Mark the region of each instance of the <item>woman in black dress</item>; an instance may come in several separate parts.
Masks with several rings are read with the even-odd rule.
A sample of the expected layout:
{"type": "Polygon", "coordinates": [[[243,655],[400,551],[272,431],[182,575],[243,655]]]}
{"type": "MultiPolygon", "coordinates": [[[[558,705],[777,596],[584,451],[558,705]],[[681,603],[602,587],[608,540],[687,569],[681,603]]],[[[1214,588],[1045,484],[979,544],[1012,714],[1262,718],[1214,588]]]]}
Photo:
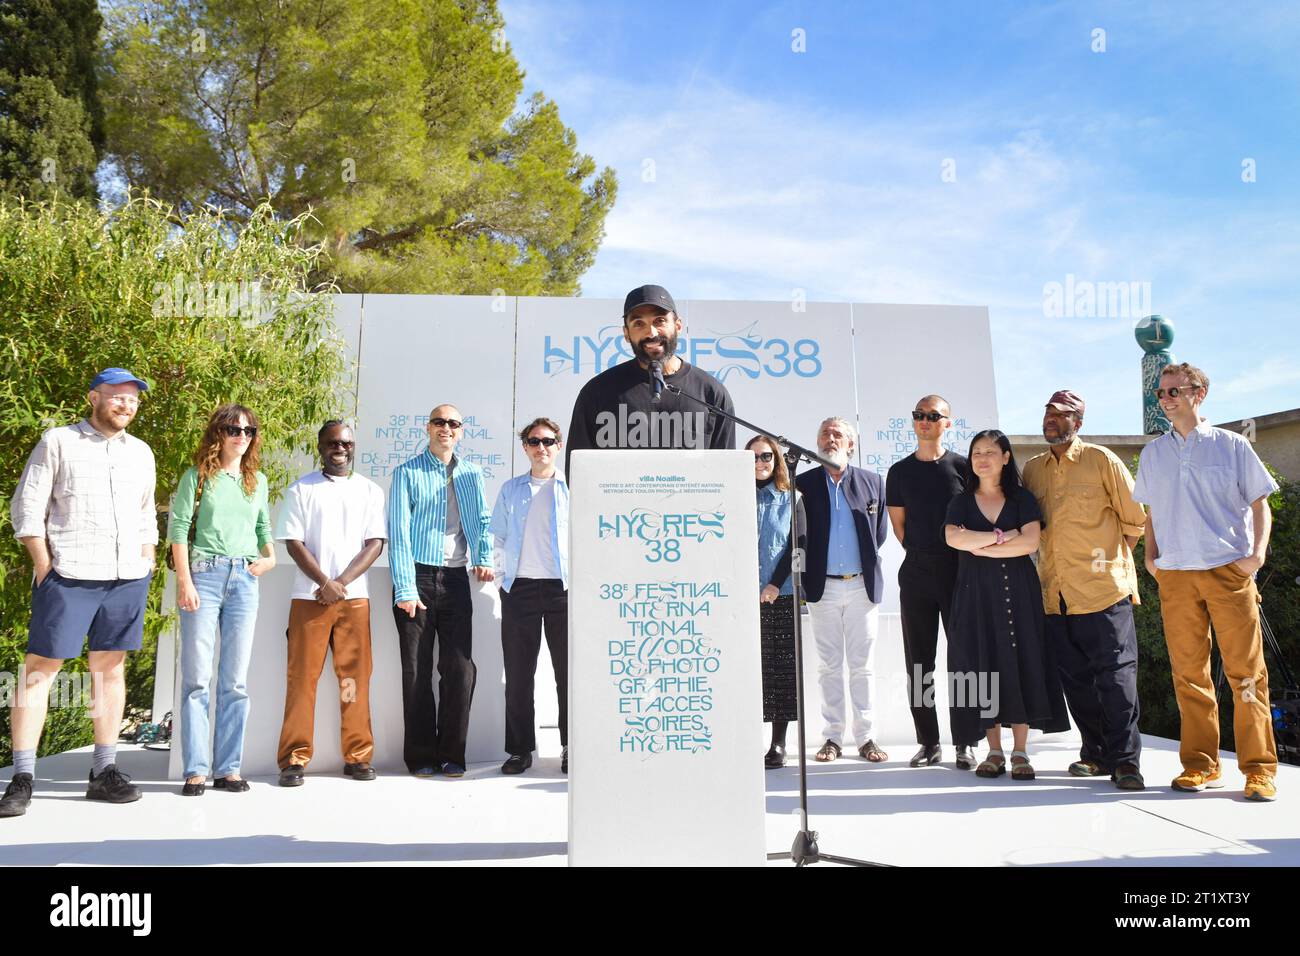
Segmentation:
{"type": "Polygon", "coordinates": [[[1002,750],[1002,725],[1011,724],[1015,743],[1010,762],[1012,779],[1033,780],[1034,772],[1025,748],[1030,727],[1049,733],[1070,729],[1064,699],[1047,635],[1039,579],[1030,555],[1037,551],[1043,518],[1034,496],[1023,487],[1010,443],[1000,430],[979,432],[971,442],[966,489],[949,503],[945,532],[947,544],[960,552],[949,648],[949,667],[952,677],[955,743],[973,745],[986,734],[990,753],[975,771],[982,777],[996,777],[1006,772],[1007,762],[1002,750]]]}
{"type": "Polygon", "coordinates": [[[797,719],[796,706],[793,618],[794,612],[789,545],[789,536],[792,490],[784,460],[773,443],[761,435],[750,440],[746,446],[754,455],[759,540],[760,630],[764,720],[772,723],[771,745],[764,758],[764,766],[769,769],[783,768],[786,763],[786,733],[789,721],[797,719]]]}

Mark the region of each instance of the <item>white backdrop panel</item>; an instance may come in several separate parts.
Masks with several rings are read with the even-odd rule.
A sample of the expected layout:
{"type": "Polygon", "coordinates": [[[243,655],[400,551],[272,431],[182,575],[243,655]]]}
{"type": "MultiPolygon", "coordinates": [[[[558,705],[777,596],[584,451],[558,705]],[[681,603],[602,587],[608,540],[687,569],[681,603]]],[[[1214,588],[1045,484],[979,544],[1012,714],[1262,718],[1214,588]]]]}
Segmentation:
{"type": "MultiPolygon", "coordinates": [[[[621,300],[600,299],[344,295],[337,297],[336,323],[356,361],[357,469],[387,489],[390,469],[425,448],[424,422],[435,402],[455,402],[467,419],[461,453],[484,468],[490,503],[504,480],[527,466],[514,435],[523,423],[539,415],[553,416],[566,431],[577,392],[592,375],[631,356],[622,336],[621,300]]],[[[908,414],[918,396],[934,390],[951,400],[957,422],[948,442],[963,452],[973,431],[997,424],[991,345],[986,308],[809,303],[798,313],[787,302],[681,301],[684,328],[678,354],[724,380],[741,416],[812,446],[818,421],[833,413],[857,418],[862,465],[881,472],[913,448],[908,414]]],[[[261,606],[249,680],[251,709],[245,769],[249,774],[274,772],[284,692],[284,637],[293,567],[281,549],[278,566],[262,581],[261,606]]],[[[402,736],[400,673],[386,552],[370,573],[375,668],[371,696],[378,767],[400,768],[402,736]]],[[[469,760],[492,760],[501,756],[504,705],[497,594],[493,585],[475,587],[475,658],[480,672],[471,721],[469,760]]],[[[892,540],[885,550],[886,591],[876,663],[881,740],[911,739],[897,611],[896,571],[902,552],[892,540]]],[[[328,662],[318,690],[315,770],[339,769],[337,684],[328,662]]],[[[175,633],[160,647],[155,714],[177,704],[175,633]]],[[[553,727],[557,717],[549,659],[540,655],[536,685],[538,724],[553,727]]],[[[816,680],[808,681],[810,743],[821,728],[816,680]]],[[[816,673],[810,626],[806,634],[808,673],[816,673]]],[[[736,438],[741,446],[752,434],[740,427],[736,438]]],[[[172,772],[181,772],[176,752],[172,772]]]]}

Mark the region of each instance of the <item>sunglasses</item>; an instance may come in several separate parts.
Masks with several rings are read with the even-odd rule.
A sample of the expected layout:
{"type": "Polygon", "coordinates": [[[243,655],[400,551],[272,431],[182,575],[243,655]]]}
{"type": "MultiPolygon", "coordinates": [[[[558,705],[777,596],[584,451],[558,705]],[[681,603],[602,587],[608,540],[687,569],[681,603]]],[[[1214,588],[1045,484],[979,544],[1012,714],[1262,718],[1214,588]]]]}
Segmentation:
{"type": "Polygon", "coordinates": [[[244,434],[251,439],[257,437],[258,429],[256,426],[251,426],[225,425],[223,428],[225,435],[229,437],[238,437],[244,434]]]}
{"type": "Polygon", "coordinates": [[[936,423],[948,417],[936,411],[924,412],[917,410],[913,410],[911,416],[914,421],[927,421],[936,423]]]}
{"type": "Polygon", "coordinates": [[[559,439],[551,437],[530,437],[524,440],[524,444],[530,447],[534,447],[543,446],[549,448],[559,444],[559,439]]]}
{"type": "Polygon", "coordinates": [[[765,452],[755,452],[754,457],[756,462],[771,463],[774,458],[774,453],[770,451],[765,452]]]}
{"type": "Polygon", "coordinates": [[[1185,386],[1179,387],[1175,386],[1168,389],[1160,388],[1154,389],[1157,399],[1162,400],[1167,397],[1175,399],[1179,398],[1181,394],[1185,392],[1189,394],[1198,390],[1201,386],[1185,386]]]}
{"type": "Polygon", "coordinates": [[[431,424],[437,427],[449,427],[454,430],[460,429],[463,423],[459,420],[439,417],[430,420],[431,424]]]}
{"type": "Polygon", "coordinates": [[[351,440],[334,439],[325,441],[324,444],[327,447],[339,447],[348,450],[352,449],[356,443],[351,440]]]}

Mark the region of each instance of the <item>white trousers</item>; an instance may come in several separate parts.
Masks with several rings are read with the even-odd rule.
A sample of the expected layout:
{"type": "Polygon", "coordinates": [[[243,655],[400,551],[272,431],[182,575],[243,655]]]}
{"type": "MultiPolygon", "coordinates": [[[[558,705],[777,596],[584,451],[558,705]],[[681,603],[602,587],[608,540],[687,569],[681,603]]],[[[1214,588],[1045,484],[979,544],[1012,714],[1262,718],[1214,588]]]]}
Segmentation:
{"type": "Polygon", "coordinates": [[[863,576],[847,580],[827,578],[822,600],[808,605],[819,659],[818,675],[824,724],[823,739],[842,745],[845,727],[844,666],[848,668],[853,735],[859,747],[874,737],[873,700],[875,694],[874,649],[878,625],[878,605],[868,599],[863,576]]]}

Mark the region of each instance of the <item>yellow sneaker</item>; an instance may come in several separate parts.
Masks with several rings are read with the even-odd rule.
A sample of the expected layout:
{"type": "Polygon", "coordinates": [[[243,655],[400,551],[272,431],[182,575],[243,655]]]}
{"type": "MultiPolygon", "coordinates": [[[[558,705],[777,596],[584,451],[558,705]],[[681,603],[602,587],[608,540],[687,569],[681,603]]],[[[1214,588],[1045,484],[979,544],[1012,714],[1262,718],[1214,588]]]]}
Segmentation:
{"type": "Polygon", "coordinates": [[[1216,789],[1224,787],[1221,772],[1217,767],[1215,770],[1209,772],[1190,770],[1186,770],[1174,780],[1171,785],[1174,790],[1186,792],[1199,792],[1206,789],[1216,789]]]}
{"type": "Polygon", "coordinates": [[[1245,799],[1264,802],[1271,801],[1276,798],[1276,787],[1273,777],[1265,773],[1252,773],[1247,775],[1247,780],[1244,793],[1245,799]]]}

